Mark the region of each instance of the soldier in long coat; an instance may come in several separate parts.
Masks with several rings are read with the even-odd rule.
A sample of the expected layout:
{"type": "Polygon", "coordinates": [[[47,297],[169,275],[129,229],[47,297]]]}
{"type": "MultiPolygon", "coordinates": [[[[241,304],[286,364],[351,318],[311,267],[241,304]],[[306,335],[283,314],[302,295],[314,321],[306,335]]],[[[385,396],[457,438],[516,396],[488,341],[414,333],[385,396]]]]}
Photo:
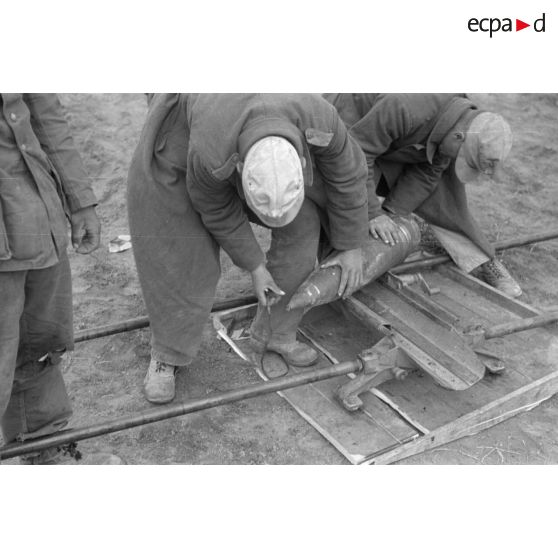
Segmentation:
{"type": "Polygon", "coordinates": [[[365,157],[355,140],[350,137],[336,110],[319,95],[247,94],[157,94],[151,98],[147,120],[131,165],[128,181],[128,208],[134,254],[152,331],[151,360],[144,384],[146,398],[158,404],[173,400],[176,369],[189,364],[196,355],[220,274],[219,251],[222,247],[236,265],[250,273],[260,306],[251,332],[254,342],[281,354],[291,365],[306,366],[318,358],[314,350],[296,340],[296,331],[303,310],[285,310],[291,295],[315,266],[322,229],[326,231],[330,245],[341,252],[334,264],[342,266],[341,294],[351,293],[362,277],[362,245],[369,233],[368,225],[365,157]],[[250,221],[272,229],[271,249],[265,255],[254,235],[250,221]]]}
{"type": "Polygon", "coordinates": [[[447,94],[352,94],[325,94],[324,97],[337,108],[341,117],[365,153],[368,167],[368,187],[385,200],[369,203],[369,218],[375,221],[371,231],[387,242],[397,242],[398,232],[388,215],[415,213],[431,225],[431,229],[457,265],[467,272],[473,271],[491,285],[512,297],[521,295],[521,289],[501,262],[495,256],[493,247],[469,211],[465,185],[481,174],[493,176],[508,154],[511,147],[511,129],[501,116],[480,110],[465,95],[447,94]]]}

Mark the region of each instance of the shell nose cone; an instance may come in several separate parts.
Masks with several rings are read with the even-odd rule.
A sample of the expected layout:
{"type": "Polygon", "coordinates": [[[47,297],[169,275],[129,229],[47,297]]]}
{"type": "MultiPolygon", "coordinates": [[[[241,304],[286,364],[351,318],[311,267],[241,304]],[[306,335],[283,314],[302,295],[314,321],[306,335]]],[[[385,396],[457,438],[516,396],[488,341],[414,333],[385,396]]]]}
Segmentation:
{"type": "Polygon", "coordinates": [[[294,310],[308,306],[312,302],[310,298],[307,293],[303,291],[304,292],[297,292],[293,295],[291,299],[287,305],[287,310],[294,310]]]}

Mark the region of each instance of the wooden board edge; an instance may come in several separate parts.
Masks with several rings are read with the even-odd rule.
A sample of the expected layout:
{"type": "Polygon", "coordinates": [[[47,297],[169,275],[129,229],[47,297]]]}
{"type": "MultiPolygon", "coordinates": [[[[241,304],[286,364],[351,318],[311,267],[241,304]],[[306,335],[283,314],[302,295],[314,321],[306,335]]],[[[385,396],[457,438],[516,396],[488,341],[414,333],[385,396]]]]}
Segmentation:
{"type": "MultiPolygon", "coordinates": [[[[276,394],[287,402],[292,407],[294,411],[323,437],[346,459],[353,465],[357,465],[362,463],[366,459],[366,455],[356,455],[352,454],[327,431],[309,415],[305,412],[293,401],[289,398],[288,394],[282,391],[277,391],[276,394]]],[[[218,336],[242,359],[252,364],[258,376],[265,382],[270,380],[264,373],[259,366],[252,362],[250,358],[242,351],[238,347],[234,341],[227,333],[226,329],[222,323],[220,317],[227,316],[235,313],[235,309],[229,310],[213,315],[213,326],[218,336]]],[[[255,305],[248,305],[239,309],[243,310],[255,305]]]]}
{"type": "Polygon", "coordinates": [[[293,401],[289,397],[287,393],[278,391],[276,393],[286,400],[296,413],[312,427],[348,461],[353,465],[358,465],[363,463],[366,459],[366,455],[353,454],[349,452],[343,444],[337,441],[337,440],[329,431],[324,428],[293,401]]]}
{"type": "Polygon", "coordinates": [[[491,286],[463,271],[454,265],[449,265],[441,268],[438,272],[447,276],[466,287],[506,310],[516,314],[522,317],[533,317],[541,314],[541,311],[529,305],[508,296],[491,286]]]}
{"type": "Polygon", "coordinates": [[[558,370],[505,395],[484,406],[434,430],[418,439],[364,461],[362,464],[389,464],[456,440],[466,436],[474,435],[522,412],[528,411],[558,393],[558,370]]]}

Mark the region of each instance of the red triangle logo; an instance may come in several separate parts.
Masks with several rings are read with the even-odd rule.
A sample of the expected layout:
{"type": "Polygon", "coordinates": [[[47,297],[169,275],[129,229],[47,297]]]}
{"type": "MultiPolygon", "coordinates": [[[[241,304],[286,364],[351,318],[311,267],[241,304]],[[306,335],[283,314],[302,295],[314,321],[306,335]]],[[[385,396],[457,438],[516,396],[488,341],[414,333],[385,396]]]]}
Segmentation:
{"type": "Polygon", "coordinates": [[[516,31],[519,31],[526,28],[530,26],[531,25],[522,21],[523,20],[516,19],[516,31]]]}

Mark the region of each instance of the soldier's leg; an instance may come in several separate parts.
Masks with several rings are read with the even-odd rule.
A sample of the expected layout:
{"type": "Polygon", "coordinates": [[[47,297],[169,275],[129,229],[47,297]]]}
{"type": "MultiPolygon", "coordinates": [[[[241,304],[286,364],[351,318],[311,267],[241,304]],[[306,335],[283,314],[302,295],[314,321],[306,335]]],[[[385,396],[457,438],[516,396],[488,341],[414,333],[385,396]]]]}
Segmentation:
{"type": "Polygon", "coordinates": [[[150,322],[151,336],[151,359],[144,381],[144,393],[148,401],[155,403],[167,403],[175,397],[175,376],[179,368],[187,365],[195,358],[201,342],[203,330],[213,303],[220,272],[219,247],[204,226],[190,202],[186,189],[184,172],[172,166],[156,165],[155,158],[151,168],[153,175],[146,174],[143,163],[136,153],[130,169],[128,184],[128,212],[133,251],[142,292],[150,322]]]}
{"type": "Polygon", "coordinates": [[[2,303],[2,308],[0,314],[0,418],[3,417],[11,397],[19,343],[19,322],[23,311],[25,296],[25,281],[26,271],[17,271],[0,273],[0,299],[2,303]]]}
{"type": "Polygon", "coordinates": [[[522,293],[522,289],[499,259],[490,257],[468,238],[464,235],[430,224],[433,233],[459,268],[468,273],[472,272],[488,284],[501,291],[511,297],[519,297],[522,293]]]}
{"type": "Polygon", "coordinates": [[[66,425],[72,413],[69,400],[61,373],[61,358],[64,351],[73,349],[72,301],[70,268],[66,254],[58,264],[41,270],[30,270],[26,272],[24,282],[19,288],[24,290],[24,302],[17,321],[19,325],[19,340],[11,398],[2,418],[2,429],[5,442],[34,438],[58,431],[66,425]]]}
{"type": "Polygon", "coordinates": [[[296,342],[296,331],[304,313],[304,309],[287,311],[286,307],[293,293],[315,267],[320,236],[320,221],[318,207],[310,200],[306,198],[297,216],[288,226],[273,229],[270,249],[267,254],[267,268],[279,287],[286,293],[276,305],[272,306],[269,314],[265,308],[259,307],[252,328],[252,335],[255,340],[264,342],[269,349],[278,351],[292,364],[301,366],[310,364],[316,360],[317,355],[313,349],[296,342]]]}

